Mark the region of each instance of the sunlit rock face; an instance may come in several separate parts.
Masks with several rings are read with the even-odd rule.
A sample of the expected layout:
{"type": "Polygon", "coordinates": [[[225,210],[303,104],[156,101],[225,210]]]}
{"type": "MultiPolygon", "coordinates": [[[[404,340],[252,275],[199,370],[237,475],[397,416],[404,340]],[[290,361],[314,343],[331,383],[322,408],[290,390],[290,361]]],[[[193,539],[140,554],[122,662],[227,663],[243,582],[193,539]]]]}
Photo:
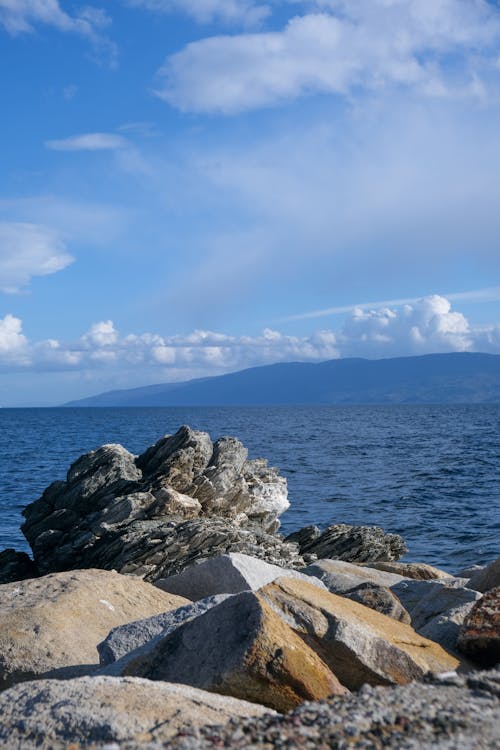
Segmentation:
{"type": "Polygon", "coordinates": [[[262,459],[248,460],[248,450],[236,438],[224,437],[213,443],[208,434],[183,426],[172,436],[165,436],[138,457],[130,453],[122,445],[109,444],[82,456],[69,468],[66,481],[52,483],[38,500],[25,509],[23,531],[32,548],[35,562],[40,573],[90,567],[96,567],[136,574],[151,580],[178,572],[188,565],[227,552],[242,552],[265,559],[275,564],[294,567],[303,563],[294,543],[285,543],[275,533],[279,527],[278,517],[289,507],[286,479],[262,459]]]}

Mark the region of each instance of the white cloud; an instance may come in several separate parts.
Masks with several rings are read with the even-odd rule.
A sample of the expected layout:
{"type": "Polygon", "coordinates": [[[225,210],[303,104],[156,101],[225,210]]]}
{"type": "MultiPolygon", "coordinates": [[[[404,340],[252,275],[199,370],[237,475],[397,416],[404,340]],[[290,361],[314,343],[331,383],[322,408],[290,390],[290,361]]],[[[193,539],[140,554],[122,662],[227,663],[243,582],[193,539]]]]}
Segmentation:
{"type": "Polygon", "coordinates": [[[157,95],[184,111],[233,113],[274,104],[312,93],[322,93],[346,95],[359,88],[375,91],[390,86],[405,86],[433,96],[449,95],[454,91],[476,95],[483,90],[478,72],[489,51],[491,59],[486,62],[491,66],[500,35],[500,12],[484,0],[355,0],[347,2],[326,0],[318,3],[323,11],[292,18],[283,30],[279,31],[212,37],[191,43],[182,51],[169,57],[160,72],[157,95]],[[448,63],[452,54],[456,58],[453,64],[448,63]],[[454,69],[448,75],[447,65],[454,69]]]}
{"type": "Polygon", "coordinates": [[[111,321],[102,321],[92,325],[89,331],[73,344],[65,344],[53,339],[31,343],[23,336],[19,319],[8,314],[0,324],[0,353],[3,368],[23,369],[86,372],[89,376],[104,370],[118,373],[121,379],[150,380],[180,380],[223,373],[266,364],[295,361],[316,362],[351,356],[374,358],[456,351],[479,351],[500,353],[500,325],[473,327],[462,313],[452,310],[450,302],[445,298],[436,295],[419,300],[414,304],[376,310],[355,310],[339,330],[323,330],[302,336],[288,335],[273,329],[264,329],[260,335],[231,335],[199,329],[185,335],[165,336],[150,333],[121,336],[111,321]]]}
{"type": "Polygon", "coordinates": [[[124,148],[128,146],[128,141],[122,136],[110,133],[90,133],[70,137],[58,140],[50,140],[45,143],[46,147],[52,150],[61,151],[89,151],[114,150],[124,148]]]}
{"type": "Polygon", "coordinates": [[[3,319],[0,319],[0,362],[5,361],[15,364],[28,365],[30,360],[26,358],[27,343],[28,344],[26,337],[22,333],[22,321],[8,313],[3,319]]]}
{"type": "Polygon", "coordinates": [[[0,290],[7,293],[17,292],[20,288],[28,284],[32,277],[48,275],[61,270],[68,266],[74,259],[67,253],[64,244],[58,233],[42,225],[25,223],[0,222],[0,290]]]}
{"type": "Polygon", "coordinates": [[[270,11],[268,5],[250,0],[128,0],[128,5],[144,8],[151,11],[164,13],[181,12],[189,15],[201,23],[210,23],[216,21],[220,21],[228,23],[242,23],[246,25],[252,25],[258,23],[268,16],[270,11]]]}
{"type": "Polygon", "coordinates": [[[414,304],[407,304],[400,310],[388,308],[373,310],[356,309],[343,326],[341,337],[341,348],[345,356],[398,356],[404,354],[419,354],[436,352],[463,351],[475,350],[478,339],[463,314],[451,310],[451,303],[444,297],[434,295],[418,301],[414,304]]]}
{"type": "Polygon", "coordinates": [[[52,27],[62,32],[77,34],[89,40],[92,45],[96,59],[112,66],[116,65],[117,47],[101,33],[112,21],[103,9],[90,6],[83,6],[76,14],[72,15],[63,10],[58,0],[0,0],[0,23],[10,35],[15,36],[20,34],[33,32],[37,26],[41,24],[52,27]]]}

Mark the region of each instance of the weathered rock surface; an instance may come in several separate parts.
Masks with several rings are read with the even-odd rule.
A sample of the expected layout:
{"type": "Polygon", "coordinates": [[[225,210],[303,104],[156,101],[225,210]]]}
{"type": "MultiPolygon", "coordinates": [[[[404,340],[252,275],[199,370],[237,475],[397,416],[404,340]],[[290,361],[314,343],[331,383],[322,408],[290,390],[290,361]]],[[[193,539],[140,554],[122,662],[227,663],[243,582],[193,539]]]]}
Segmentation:
{"type": "Polygon", "coordinates": [[[485,666],[494,666],[500,662],[500,586],[487,592],[473,607],[466,619],[460,631],[458,641],[458,648],[479,663],[485,666]]]}
{"type": "Polygon", "coordinates": [[[303,573],[319,578],[331,593],[342,594],[353,589],[363,583],[369,583],[388,588],[404,580],[402,576],[339,560],[323,559],[313,563],[303,570],[303,573]]]}
{"type": "Polygon", "coordinates": [[[286,544],[274,533],[279,525],[278,517],[288,506],[286,480],[263,459],[248,460],[246,448],[235,438],[222,438],[213,444],[207,434],[182,427],[175,435],[164,437],[137,458],[120,445],[106,445],[79,458],[69,469],[66,481],[52,483],[39,499],[24,510],[25,522],[22,529],[33,550],[35,561],[41,573],[91,567],[109,569],[140,575],[149,580],[170,575],[199,560],[230,551],[242,552],[290,567],[304,565],[295,544],[286,544]]]}
{"type": "Polygon", "coordinates": [[[3,584],[35,577],[39,574],[36,566],[26,553],[17,551],[10,548],[0,552],[0,584],[3,584]]]}
{"type": "Polygon", "coordinates": [[[343,596],[370,608],[396,620],[407,624],[411,624],[411,617],[401,604],[398,598],[392,593],[390,589],[373,583],[363,583],[358,586],[343,593],[343,596]]]}
{"type": "Polygon", "coordinates": [[[320,699],[332,694],[343,694],[345,690],[322,660],[268,605],[257,593],[243,592],[230,597],[204,614],[184,624],[168,636],[159,640],[153,649],[145,649],[135,659],[129,660],[123,674],[170,682],[178,682],[243,699],[258,702],[280,711],[290,710],[305,700],[320,699]]]}
{"type": "Polygon", "coordinates": [[[281,578],[263,588],[259,593],[275,612],[279,612],[287,624],[303,637],[309,645],[317,651],[342,683],[351,690],[359,689],[364,683],[384,685],[406,683],[414,679],[419,679],[427,672],[443,672],[455,669],[459,663],[457,659],[446,652],[438,645],[420,636],[410,627],[353,601],[320,589],[304,581],[281,578]]]}
{"type": "Polygon", "coordinates": [[[35,579],[0,585],[0,690],[18,682],[44,676],[60,676],[69,677],[95,670],[99,667],[97,644],[103,640],[112,628],[135,619],[177,608],[187,603],[186,599],[163,592],[152,585],[138,579],[103,570],[85,570],[54,574],[35,579]]]}
{"type": "Polygon", "coordinates": [[[418,580],[447,579],[452,577],[450,574],[426,563],[404,562],[396,562],[374,561],[370,563],[362,563],[362,565],[367,565],[378,570],[393,573],[401,576],[418,580]]]}
{"type": "Polygon", "coordinates": [[[148,618],[135,621],[113,628],[105,639],[97,645],[101,666],[111,664],[119,660],[126,655],[134,651],[158,636],[165,637],[186,622],[204,613],[209,609],[219,604],[227,598],[229,594],[219,594],[195,602],[148,618]]]}
{"type": "MultiPolygon", "coordinates": [[[[307,703],[285,716],[269,716],[243,721],[233,720],[223,728],[207,727],[177,736],[165,745],[165,750],[209,750],[213,748],[229,747],[233,750],[266,750],[285,747],[289,750],[316,750],[329,748],[337,750],[380,750],[385,747],[394,750],[494,750],[500,748],[500,671],[470,674],[466,677],[449,676],[448,678],[389,688],[364,686],[359,693],[341,697],[333,697],[319,703],[307,703]]],[[[122,750],[137,750],[135,746],[122,750]]]]}
{"type": "Polygon", "coordinates": [[[301,554],[314,554],[320,559],[328,558],[354,562],[392,561],[397,560],[408,551],[402,537],[396,534],[385,533],[380,527],[352,526],[343,524],[329,526],[323,533],[318,534],[319,529],[313,526],[307,527],[288,536],[285,540],[297,543],[301,554]]]}
{"type": "Polygon", "coordinates": [[[116,678],[96,676],[65,681],[55,680],[42,680],[18,685],[0,694],[0,743],[3,750],[59,750],[109,743],[165,741],[185,729],[191,730],[204,725],[222,724],[235,717],[269,716],[273,711],[258,705],[203,691],[184,685],[169,684],[133,678],[116,678]]]}
{"type": "Polygon", "coordinates": [[[438,643],[449,652],[456,653],[457,638],[462,624],[474,605],[481,595],[477,592],[462,586],[459,579],[421,580],[405,579],[391,587],[392,592],[396,595],[410,615],[412,627],[420,634],[438,643]]]}
{"type": "Polygon", "coordinates": [[[286,569],[244,554],[236,553],[229,554],[213,557],[199,564],[193,565],[185,569],[179,574],[156,580],[155,585],[165,591],[185,597],[194,601],[217,594],[229,593],[233,594],[248,590],[257,590],[279,577],[284,576],[309,580],[324,589],[324,584],[316,579],[292,569],[286,569]]]}
{"type": "Polygon", "coordinates": [[[468,587],[481,592],[485,592],[493,588],[500,586],[500,557],[485,567],[473,572],[468,582],[468,587]]]}

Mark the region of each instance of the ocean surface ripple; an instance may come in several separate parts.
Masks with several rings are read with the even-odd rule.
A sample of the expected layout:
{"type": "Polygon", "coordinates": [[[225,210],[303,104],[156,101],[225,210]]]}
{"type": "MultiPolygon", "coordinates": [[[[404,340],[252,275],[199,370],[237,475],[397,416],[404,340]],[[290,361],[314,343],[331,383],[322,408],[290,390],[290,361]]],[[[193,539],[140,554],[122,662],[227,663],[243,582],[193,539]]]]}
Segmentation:
{"type": "Polygon", "coordinates": [[[424,561],[454,572],[470,564],[485,563],[499,556],[500,518],[499,481],[500,451],[500,405],[422,406],[241,407],[54,409],[0,409],[0,548],[13,547],[30,551],[20,531],[22,507],[38,498],[49,482],[65,478],[66,469],[78,456],[105,443],[120,443],[137,454],[164,434],[175,432],[182,423],[209,432],[213,440],[222,435],[236,435],[249,449],[251,457],[267,457],[288,479],[291,508],[283,517],[282,530],[286,533],[312,523],[322,527],[334,523],[378,525],[389,531],[402,534],[411,550],[405,559],[424,561]]]}

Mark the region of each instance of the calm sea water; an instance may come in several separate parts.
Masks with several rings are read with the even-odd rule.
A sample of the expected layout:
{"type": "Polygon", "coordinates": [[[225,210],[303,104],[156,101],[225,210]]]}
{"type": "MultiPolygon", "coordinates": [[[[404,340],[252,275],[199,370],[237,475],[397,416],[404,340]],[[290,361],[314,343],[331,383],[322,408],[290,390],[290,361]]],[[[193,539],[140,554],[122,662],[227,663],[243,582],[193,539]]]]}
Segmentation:
{"type": "Polygon", "coordinates": [[[29,550],[20,530],[22,507],[36,499],[51,480],[64,479],[67,468],[79,455],[107,442],[119,442],[137,454],[164,434],[175,432],[182,423],[209,432],[214,439],[222,435],[236,435],[248,446],[251,457],[267,457],[288,479],[291,508],[283,517],[282,528],[286,533],[311,523],[323,526],[333,523],[376,525],[403,535],[411,551],[406,559],[425,561],[453,572],[469,564],[488,562],[500,554],[500,406],[407,406],[379,407],[302,407],[202,408],[0,409],[0,549],[9,546],[29,550]]]}

